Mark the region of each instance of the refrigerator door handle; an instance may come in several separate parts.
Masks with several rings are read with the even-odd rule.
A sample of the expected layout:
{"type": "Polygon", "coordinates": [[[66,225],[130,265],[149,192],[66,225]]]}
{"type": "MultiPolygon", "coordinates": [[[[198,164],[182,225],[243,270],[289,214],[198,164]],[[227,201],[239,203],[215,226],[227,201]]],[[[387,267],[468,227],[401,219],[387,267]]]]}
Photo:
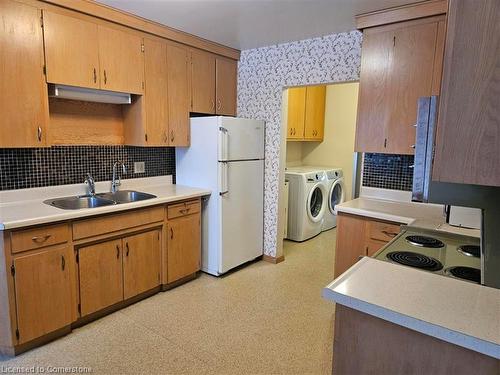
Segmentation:
{"type": "Polygon", "coordinates": [[[223,127],[219,127],[219,144],[221,149],[220,150],[220,161],[227,161],[228,159],[229,138],[229,134],[227,129],[223,127]]]}
{"type": "Polygon", "coordinates": [[[220,163],[220,167],[221,169],[219,185],[221,190],[219,193],[220,197],[229,192],[228,187],[228,163],[224,161],[220,163]]]}

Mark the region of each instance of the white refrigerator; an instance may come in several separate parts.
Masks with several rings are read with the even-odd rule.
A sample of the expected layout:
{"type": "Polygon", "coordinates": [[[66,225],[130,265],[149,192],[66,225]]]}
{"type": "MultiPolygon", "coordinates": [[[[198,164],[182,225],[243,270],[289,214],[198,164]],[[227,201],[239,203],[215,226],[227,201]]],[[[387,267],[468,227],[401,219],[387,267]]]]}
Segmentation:
{"type": "Polygon", "coordinates": [[[264,121],[218,116],[191,118],[191,145],[187,148],[176,148],[176,184],[207,188],[213,192],[208,199],[203,201],[202,210],[202,270],[216,276],[220,275],[263,254],[264,130],[264,121]]]}

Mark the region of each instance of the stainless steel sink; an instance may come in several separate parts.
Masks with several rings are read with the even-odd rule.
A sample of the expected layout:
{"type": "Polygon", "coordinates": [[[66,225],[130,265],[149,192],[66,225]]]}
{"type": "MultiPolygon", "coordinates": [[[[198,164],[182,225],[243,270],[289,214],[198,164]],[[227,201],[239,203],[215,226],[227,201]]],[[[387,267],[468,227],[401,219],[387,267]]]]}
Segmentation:
{"type": "Polygon", "coordinates": [[[47,204],[59,208],[69,210],[73,210],[87,208],[92,208],[113,205],[117,203],[113,200],[103,198],[94,196],[75,196],[71,197],[66,197],[62,198],[50,199],[43,202],[47,204]]]}
{"type": "Polygon", "coordinates": [[[83,196],[76,196],[44,200],[44,203],[59,208],[69,210],[73,210],[87,208],[92,208],[139,201],[155,198],[157,197],[151,194],[129,190],[124,190],[122,191],[118,191],[114,193],[100,193],[93,196],[89,195],[83,196]]]}
{"type": "Polygon", "coordinates": [[[96,195],[96,196],[112,200],[119,204],[120,203],[127,203],[145,200],[149,199],[156,198],[156,196],[151,194],[130,190],[121,190],[114,193],[101,193],[96,195]]]}

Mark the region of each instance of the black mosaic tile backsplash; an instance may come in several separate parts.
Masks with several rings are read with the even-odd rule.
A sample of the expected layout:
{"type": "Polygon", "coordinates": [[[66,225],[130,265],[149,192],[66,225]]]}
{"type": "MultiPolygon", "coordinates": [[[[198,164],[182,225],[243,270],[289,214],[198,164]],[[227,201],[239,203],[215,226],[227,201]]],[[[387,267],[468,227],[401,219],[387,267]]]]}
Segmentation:
{"type": "Polygon", "coordinates": [[[363,186],[370,187],[408,191],[412,191],[413,173],[412,167],[415,158],[411,155],[394,155],[386,154],[364,153],[363,173],[362,182],[363,186]]]}
{"type": "Polygon", "coordinates": [[[55,146],[48,148],[36,148],[0,149],[0,190],[18,189],[78,183],[83,183],[88,172],[98,181],[111,180],[113,163],[118,160],[124,161],[127,168],[127,174],[122,178],[135,178],[159,176],[172,174],[175,182],[175,147],[151,147],[113,146],[55,146]],[[145,162],[145,173],[133,174],[133,162],[145,162]]]}

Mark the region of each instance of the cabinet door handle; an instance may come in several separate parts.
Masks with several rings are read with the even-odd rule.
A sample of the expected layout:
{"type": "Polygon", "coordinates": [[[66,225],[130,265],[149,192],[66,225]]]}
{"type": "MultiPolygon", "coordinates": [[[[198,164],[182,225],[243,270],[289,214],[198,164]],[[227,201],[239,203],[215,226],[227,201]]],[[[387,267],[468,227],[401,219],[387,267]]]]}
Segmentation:
{"type": "Polygon", "coordinates": [[[391,232],[384,230],[381,231],[381,232],[386,235],[390,237],[394,237],[397,236],[397,233],[391,232]]]}
{"type": "Polygon", "coordinates": [[[107,74],[105,68],[104,70],[104,83],[106,86],[107,82],[107,74]]]}
{"type": "Polygon", "coordinates": [[[116,246],[117,254],[117,259],[119,259],[120,253],[120,248],[117,244],[116,246]]]}
{"type": "Polygon", "coordinates": [[[170,135],[171,133],[170,140],[172,142],[173,142],[175,138],[175,134],[173,130],[171,130],[170,135]]]}
{"type": "Polygon", "coordinates": [[[126,244],[126,255],[128,258],[129,254],[130,251],[128,241],[126,244]]]}
{"type": "Polygon", "coordinates": [[[42,140],[42,128],[39,126],[38,125],[37,132],[37,137],[39,142],[43,141],[42,140]]]}
{"type": "Polygon", "coordinates": [[[48,240],[51,236],[51,234],[48,234],[44,236],[38,236],[32,237],[32,241],[36,243],[40,244],[48,240]]]}
{"type": "Polygon", "coordinates": [[[172,227],[170,227],[170,228],[170,238],[173,239],[173,234],[174,236],[173,231],[172,227]]]}
{"type": "Polygon", "coordinates": [[[211,109],[215,111],[215,101],[213,98],[211,101],[211,109]]]}
{"type": "Polygon", "coordinates": [[[61,266],[63,272],[65,269],[65,258],[62,254],[61,259],[61,266]]]}
{"type": "Polygon", "coordinates": [[[168,131],[165,131],[164,136],[164,143],[168,143],[168,131]]]}
{"type": "Polygon", "coordinates": [[[94,83],[98,82],[97,81],[97,72],[95,66],[93,69],[93,75],[94,83]]]}
{"type": "Polygon", "coordinates": [[[190,210],[189,206],[188,208],[182,209],[178,211],[183,214],[187,214],[190,210]]]}
{"type": "Polygon", "coordinates": [[[217,99],[217,110],[218,110],[220,111],[222,107],[221,100],[219,99],[217,99]]]}

